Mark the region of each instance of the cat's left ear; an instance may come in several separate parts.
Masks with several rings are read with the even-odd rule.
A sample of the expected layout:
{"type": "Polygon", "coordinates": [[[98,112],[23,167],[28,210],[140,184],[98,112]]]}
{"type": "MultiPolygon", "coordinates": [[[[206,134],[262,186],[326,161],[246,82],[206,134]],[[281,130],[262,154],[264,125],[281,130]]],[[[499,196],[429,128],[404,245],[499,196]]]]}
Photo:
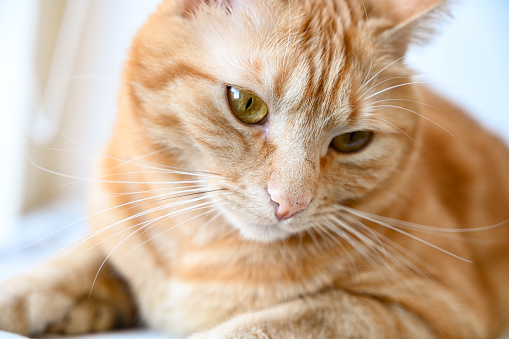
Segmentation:
{"type": "Polygon", "coordinates": [[[447,12],[447,8],[448,0],[377,0],[373,7],[378,17],[387,19],[386,23],[377,28],[379,41],[392,47],[393,52],[400,56],[405,54],[410,44],[414,42],[421,42],[425,41],[434,33],[436,25],[435,19],[439,16],[447,12]]]}

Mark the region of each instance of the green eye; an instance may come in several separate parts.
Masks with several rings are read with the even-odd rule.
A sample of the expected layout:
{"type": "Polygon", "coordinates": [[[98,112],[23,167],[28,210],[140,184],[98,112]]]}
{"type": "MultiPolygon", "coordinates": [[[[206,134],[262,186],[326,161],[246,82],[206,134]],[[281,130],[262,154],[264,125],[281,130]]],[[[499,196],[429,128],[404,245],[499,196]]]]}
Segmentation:
{"type": "Polygon", "coordinates": [[[232,111],[238,119],[247,124],[256,124],[261,122],[266,116],[268,112],[267,105],[257,96],[251,93],[240,90],[230,86],[227,86],[227,94],[229,105],[232,111]]]}
{"type": "Polygon", "coordinates": [[[339,152],[344,153],[351,153],[356,152],[361,150],[368,145],[373,136],[373,132],[365,131],[359,131],[355,132],[345,133],[334,138],[331,143],[332,147],[339,152]]]}

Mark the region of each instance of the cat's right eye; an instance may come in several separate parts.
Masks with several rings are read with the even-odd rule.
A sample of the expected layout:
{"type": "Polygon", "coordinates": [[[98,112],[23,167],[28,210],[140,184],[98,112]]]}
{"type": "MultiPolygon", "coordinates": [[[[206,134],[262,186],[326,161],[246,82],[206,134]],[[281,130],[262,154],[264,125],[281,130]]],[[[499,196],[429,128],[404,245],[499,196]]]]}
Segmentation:
{"type": "Polygon", "coordinates": [[[374,133],[369,131],[358,131],[354,132],[346,133],[340,135],[336,137],[332,140],[331,145],[335,150],[341,153],[352,153],[360,151],[368,145],[372,138],[374,133]]]}
{"type": "Polygon", "coordinates": [[[241,121],[247,124],[257,124],[263,121],[267,115],[268,111],[267,105],[257,96],[249,92],[243,91],[231,86],[227,86],[227,92],[228,102],[231,109],[235,116],[241,121]]]}

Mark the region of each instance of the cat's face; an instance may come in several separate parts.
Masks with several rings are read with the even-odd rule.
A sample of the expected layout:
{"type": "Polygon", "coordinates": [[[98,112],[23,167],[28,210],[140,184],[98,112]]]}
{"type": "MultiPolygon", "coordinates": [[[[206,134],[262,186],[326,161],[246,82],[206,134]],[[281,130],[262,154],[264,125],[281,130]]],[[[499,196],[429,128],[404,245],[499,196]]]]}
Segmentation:
{"type": "Polygon", "coordinates": [[[284,238],[326,222],[337,210],[338,205],[361,200],[377,190],[384,190],[387,182],[404,166],[414,147],[418,121],[418,101],[409,85],[409,73],[398,60],[403,54],[402,47],[387,37],[397,22],[378,16],[374,9],[349,1],[271,1],[237,0],[232,2],[170,1],[163,4],[139,35],[132,50],[127,75],[132,101],[137,103],[134,111],[147,133],[142,137],[166,148],[169,165],[220,174],[206,178],[210,190],[221,190],[220,209],[230,222],[245,238],[266,241],[284,238]]]}

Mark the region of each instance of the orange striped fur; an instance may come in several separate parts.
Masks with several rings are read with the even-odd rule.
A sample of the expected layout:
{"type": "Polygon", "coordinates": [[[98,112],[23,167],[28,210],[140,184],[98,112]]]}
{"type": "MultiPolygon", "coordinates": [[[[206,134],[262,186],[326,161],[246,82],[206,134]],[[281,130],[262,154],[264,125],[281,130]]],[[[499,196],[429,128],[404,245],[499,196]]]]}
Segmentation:
{"type": "Polygon", "coordinates": [[[66,255],[0,286],[0,328],[25,334],[86,332],[136,324],[136,318],[157,330],[181,337],[213,338],[496,338],[509,323],[509,154],[507,147],[449,102],[422,86],[412,83],[412,73],[402,62],[408,44],[434,25],[429,19],[445,9],[439,0],[165,0],[136,37],[126,66],[118,120],[99,171],[104,182],[95,183],[91,196],[91,237],[75,251],[84,255],[66,255]],[[228,85],[257,94],[269,107],[268,119],[259,125],[245,125],[231,113],[225,94],[228,85]],[[359,153],[342,154],[329,147],[333,137],[353,131],[374,131],[374,139],[359,153]],[[308,205],[287,219],[278,220],[267,186],[276,187],[290,203],[309,201],[308,205]],[[99,266],[104,262],[91,293],[87,298],[99,266]]]}

